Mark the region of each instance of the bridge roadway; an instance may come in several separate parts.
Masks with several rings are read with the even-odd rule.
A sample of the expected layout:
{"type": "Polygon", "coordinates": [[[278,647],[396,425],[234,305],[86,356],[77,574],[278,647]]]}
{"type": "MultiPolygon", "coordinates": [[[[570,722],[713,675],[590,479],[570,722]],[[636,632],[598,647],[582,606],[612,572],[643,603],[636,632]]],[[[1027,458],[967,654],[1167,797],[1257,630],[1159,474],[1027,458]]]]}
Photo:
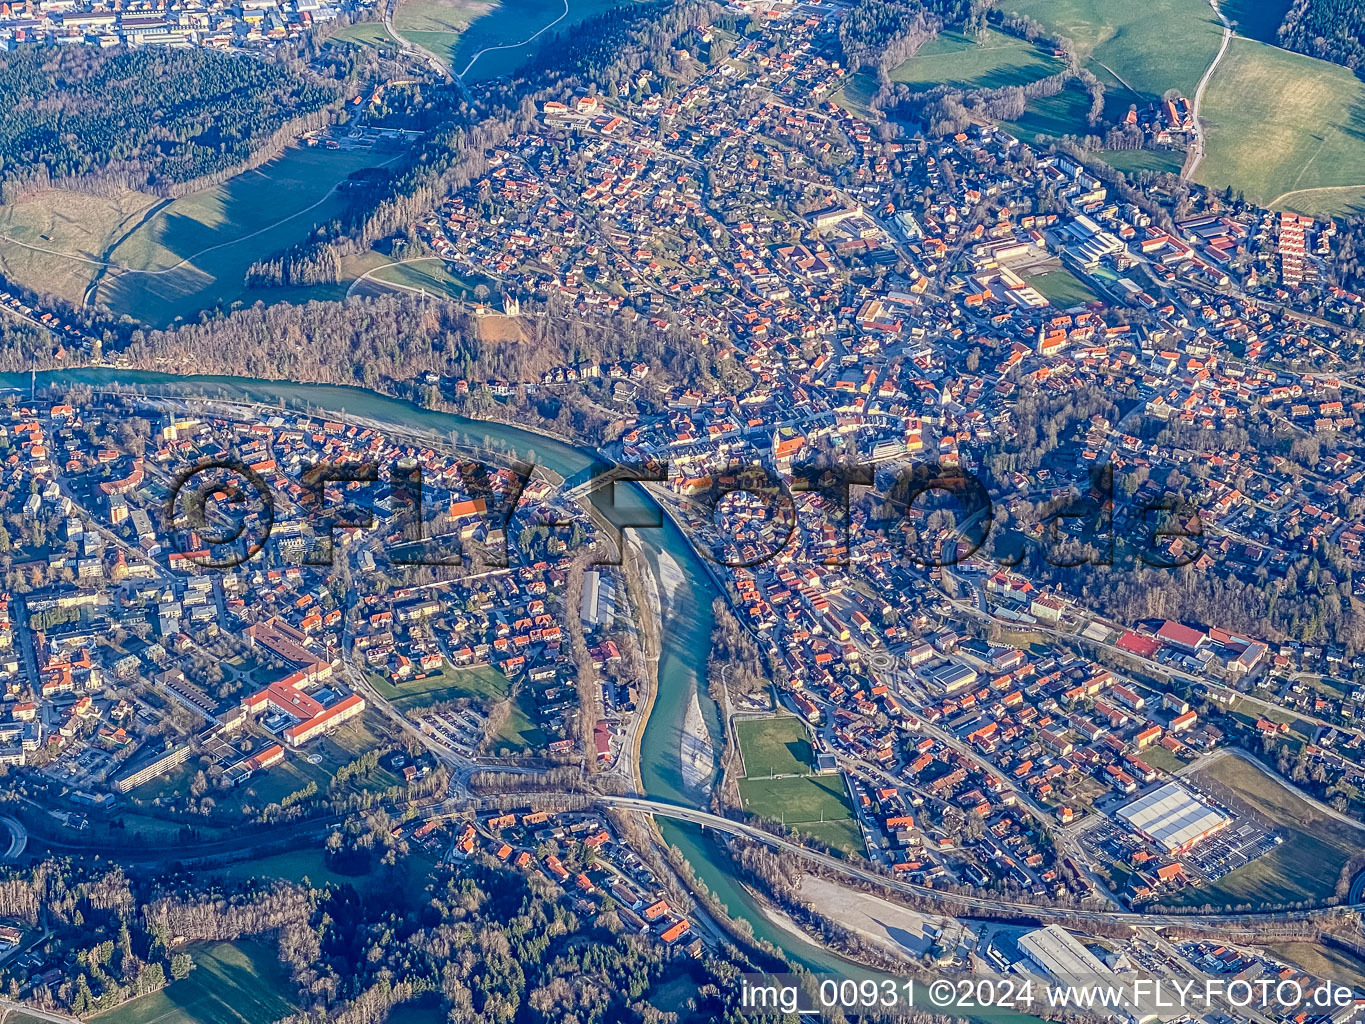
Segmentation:
{"type": "MultiPolygon", "coordinates": [[[[700,824],[734,836],[740,836],[818,864],[832,872],[908,895],[967,909],[969,917],[975,914],[994,919],[1056,917],[1079,923],[1116,924],[1157,928],[1188,926],[1249,928],[1263,923],[1303,921],[1362,909],[1358,904],[1293,911],[1256,911],[1233,914],[1206,913],[1158,914],[1123,911],[1085,910],[1032,904],[1000,897],[961,895],[889,877],[806,847],[752,825],[736,821],[709,812],[647,798],[579,793],[525,793],[513,794],[523,799],[591,799],[594,803],[700,824]]],[[[458,812],[439,816],[456,817],[458,812]]]]}

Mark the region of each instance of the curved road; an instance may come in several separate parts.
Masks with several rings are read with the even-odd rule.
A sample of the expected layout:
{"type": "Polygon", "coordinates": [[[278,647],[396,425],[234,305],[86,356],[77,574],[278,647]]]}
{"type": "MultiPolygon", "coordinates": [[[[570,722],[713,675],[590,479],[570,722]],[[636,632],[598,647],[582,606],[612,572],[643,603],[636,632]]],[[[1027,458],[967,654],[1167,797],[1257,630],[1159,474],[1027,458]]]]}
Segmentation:
{"type": "Polygon", "coordinates": [[[566,18],[570,12],[568,0],[563,0],[563,11],[558,17],[525,39],[512,43],[485,47],[473,55],[466,66],[457,77],[461,78],[469,72],[477,61],[486,53],[507,49],[513,49],[530,43],[566,18]]]}
{"type": "Polygon", "coordinates": [[[1181,174],[1183,181],[1191,179],[1205,155],[1205,133],[1200,117],[1200,109],[1205,89],[1215,70],[1227,51],[1234,33],[1231,23],[1218,7],[1217,0],[1209,0],[1211,6],[1224,27],[1220,48],[1198,83],[1192,103],[1192,113],[1195,129],[1195,140],[1191,147],[1181,174]]]}
{"type": "Polygon", "coordinates": [[[11,838],[7,851],[0,855],[0,861],[6,860],[13,861],[22,856],[27,846],[28,834],[25,828],[15,818],[8,816],[0,817],[0,823],[9,831],[11,838]]]}

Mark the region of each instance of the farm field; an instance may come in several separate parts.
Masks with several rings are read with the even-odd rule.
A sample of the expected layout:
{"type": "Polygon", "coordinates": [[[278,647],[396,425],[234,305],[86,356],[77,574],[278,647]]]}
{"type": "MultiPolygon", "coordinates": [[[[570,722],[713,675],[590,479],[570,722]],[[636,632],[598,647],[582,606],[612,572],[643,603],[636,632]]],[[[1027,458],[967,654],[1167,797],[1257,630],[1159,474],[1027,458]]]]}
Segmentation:
{"type": "Polygon", "coordinates": [[[1194,779],[1238,813],[1255,812],[1255,816],[1277,829],[1284,841],[1270,853],[1234,871],[1209,886],[1183,890],[1169,903],[1186,906],[1280,903],[1323,899],[1333,894],[1342,868],[1359,848],[1364,832],[1320,812],[1255,766],[1235,756],[1226,756],[1195,774],[1194,779]]]}
{"type": "Polygon", "coordinates": [[[1358,207],[1365,196],[1365,82],[1345,68],[1247,39],[1236,38],[1207,86],[1202,112],[1208,127],[1208,151],[1196,175],[1200,183],[1216,188],[1233,187],[1258,203],[1308,213],[1332,213],[1358,207]]]}
{"type": "Polygon", "coordinates": [[[295,1012],[298,1007],[285,995],[293,990],[293,983],[272,949],[253,941],[196,945],[189,948],[196,967],[187,978],[172,983],[163,990],[133,1000],[89,1019],[97,1024],[261,1024],[278,1020],[295,1012]]]}
{"type": "Polygon", "coordinates": [[[834,847],[855,853],[862,853],[864,848],[861,832],[854,818],[842,774],[824,776],[808,776],[797,778],[746,778],[738,781],[744,809],[753,814],[783,822],[800,832],[834,847]]]}
{"type": "Polygon", "coordinates": [[[1135,101],[1133,94],[1121,88],[1114,88],[1106,93],[1102,125],[1091,126],[1088,119],[1091,104],[1088,92],[1076,82],[1070,82],[1056,95],[1035,98],[1028,103],[1023,114],[1017,120],[1001,122],[1001,127],[1026,143],[1033,143],[1039,135],[1054,138],[1070,135],[1081,136],[1103,132],[1104,126],[1118,121],[1135,101]]]}
{"type": "Polygon", "coordinates": [[[1062,62],[1025,40],[988,28],[980,39],[955,32],[944,32],[924,44],[917,53],[890,72],[892,81],[926,89],[943,84],[965,89],[992,88],[1021,85],[1055,73],[1063,67],[1062,62]]]}
{"type": "Polygon", "coordinates": [[[1056,137],[1083,133],[1087,125],[1087,116],[1090,106],[1090,100],[1085,90],[1073,84],[1069,84],[1055,96],[1036,98],[1029,103],[1021,117],[1014,121],[1001,122],[1001,127],[1025,143],[1033,143],[1037,135],[1056,137]]]}
{"type": "Polygon", "coordinates": [[[292,147],[279,158],[212,188],[171,201],[133,191],[107,198],[56,191],[43,192],[0,209],[0,272],[21,284],[79,304],[88,298],[105,303],[117,314],[127,314],[158,328],[221,303],[267,301],[335,296],[315,289],[246,289],[243,278],[251,261],[305,239],[313,226],[344,214],[349,200],[334,189],[354,172],[390,159],[389,155],[369,151],[292,147]],[[100,263],[113,263],[126,270],[101,267],[100,263]]]}
{"type": "Polygon", "coordinates": [[[800,719],[793,717],[742,720],[734,723],[747,777],[758,778],[776,775],[809,775],[812,771],[814,758],[807,728],[800,719]]]}
{"type": "Polygon", "coordinates": [[[1072,39],[1078,54],[1112,93],[1137,99],[1128,90],[1156,99],[1172,87],[1191,97],[1202,74],[1218,50],[1222,28],[1206,0],[1157,0],[1139,5],[1122,0],[1006,0],[1000,9],[1027,15],[1057,34],[1072,39]]]}
{"type": "Polygon", "coordinates": [[[471,82],[511,73],[535,53],[541,44],[555,34],[617,5],[617,0],[403,0],[394,17],[394,29],[411,42],[432,52],[456,74],[471,82]]]}

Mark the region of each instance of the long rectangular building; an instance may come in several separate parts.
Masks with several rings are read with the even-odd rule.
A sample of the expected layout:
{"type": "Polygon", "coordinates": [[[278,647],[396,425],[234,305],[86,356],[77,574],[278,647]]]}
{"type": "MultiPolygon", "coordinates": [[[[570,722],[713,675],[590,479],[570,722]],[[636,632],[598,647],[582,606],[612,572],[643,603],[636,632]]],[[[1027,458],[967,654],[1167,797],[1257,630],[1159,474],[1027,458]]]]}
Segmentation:
{"type": "Polygon", "coordinates": [[[1208,805],[1179,784],[1171,782],[1123,806],[1118,813],[1134,830],[1169,853],[1186,852],[1200,841],[1227,826],[1231,819],[1208,805]]]}

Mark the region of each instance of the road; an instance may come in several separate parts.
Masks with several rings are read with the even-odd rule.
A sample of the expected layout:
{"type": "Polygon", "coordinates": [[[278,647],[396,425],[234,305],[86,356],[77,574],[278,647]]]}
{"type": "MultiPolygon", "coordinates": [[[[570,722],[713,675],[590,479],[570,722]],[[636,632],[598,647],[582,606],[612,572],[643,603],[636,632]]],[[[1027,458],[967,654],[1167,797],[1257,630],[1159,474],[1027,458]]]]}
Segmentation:
{"type": "Polygon", "coordinates": [[[1316,812],[1332,818],[1358,830],[1365,831],[1365,823],[1341,813],[1285,778],[1277,771],[1247,751],[1237,747],[1225,747],[1182,768],[1175,773],[1178,776],[1188,776],[1203,770],[1227,756],[1235,757],[1258,768],[1286,789],[1313,808],[1316,812]]]}
{"type": "Polygon", "coordinates": [[[490,46],[480,50],[473,55],[463,70],[459,72],[457,77],[462,80],[463,76],[468,74],[478,60],[486,53],[507,49],[514,49],[528,44],[536,39],[565,19],[570,14],[570,8],[568,0],[564,0],[562,13],[538,30],[524,39],[514,43],[490,46]]]}
{"type": "Polygon", "coordinates": [[[387,31],[404,49],[424,62],[440,77],[456,84],[467,102],[471,100],[467,87],[461,77],[454,75],[434,53],[408,40],[397,31],[393,19],[400,0],[387,0],[384,11],[384,24],[387,31]]]}
{"type": "Polygon", "coordinates": [[[50,1024],[80,1024],[79,1018],[44,1011],[0,997],[0,1024],[5,1024],[11,1014],[15,1013],[23,1015],[28,1018],[44,1021],[50,1024]]]}
{"type": "Polygon", "coordinates": [[[20,822],[9,816],[0,817],[0,823],[9,831],[11,838],[9,846],[6,852],[0,856],[0,860],[14,861],[23,855],[27,845],[28,837],[27,831],[20,822]]]}
{"type": "Polygon", "coordinates": [[[1207,85],[1226,52],[1233,36],[1233,29],[1231,23],[1218,7],[1217,0],[1210,0],[1210,5],[1223,25],[1223,34],[1219,49],[1198,83],[1192,103],[1192,113],[1195,129],[1195,139],[1191,146],[1181,173],[1182,180],[1191,180],[1205,154],[1205,132],[1200,115],[1202,100],[1207,85]]]}
{"type": "Polygon", "coordinates": [[[1337,914],[1341,908],[1278,912],[1253,912],[1240,914],[1198,913],[1186,915],[1169,915],[1115,911],[1076,910],[1043,906],[996,897],[985,898],[950,893],[893,878],[816,851],[753,826],[704,811],[646,798],[598,795],[593,798],[597,803],[672,818],[710,827],[725,833],[746,838],[817,864],[833,873],[919,898],[966,908],[969,916],[980,916],[986,919],[1057,917],[1080,923],[1120,924],[1158,928],[1188,926],[1246,928],[1264,921],[1298,921],[1337,914]]]}

